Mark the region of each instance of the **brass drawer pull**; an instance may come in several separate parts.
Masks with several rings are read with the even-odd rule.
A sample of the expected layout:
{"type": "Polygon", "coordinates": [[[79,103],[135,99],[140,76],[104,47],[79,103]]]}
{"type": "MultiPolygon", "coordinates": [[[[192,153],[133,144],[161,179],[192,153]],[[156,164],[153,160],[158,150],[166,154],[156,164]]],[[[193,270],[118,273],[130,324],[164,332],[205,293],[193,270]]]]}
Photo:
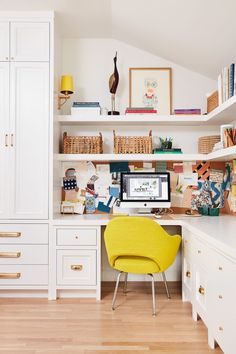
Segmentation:
{"type": "Polygon", "coordinates": [[[14,142],[13,137],[15,135],[11,134],[10,139],[11,143],[10,141],[10,144],[12,148],[14,146],[14,142]]]}
{"type": "Polygon", "coordinates": [[[5,147],[8,147],[8,134],[5,134],[5,147]]]}
{"type": "Polygon", "coordinates": [[[219,299],[223,299],[223,296],[221,295],[218,296],[219,299]]]}
{"type": "Polygon", "coordinates": [[[0,258],[20,258],[21,256],[21,252],[0,252],[0,258]]]}
{"type": "Polygon", "coordinates": [[[0,237],[19,237],[21,236],[21,232],[0,232],[0,237]]]}
{"type": "Polygon", "coordinates": [[[186,240],[183,241],[186,243],[188,243],[188,241],[186,240]]]}
{"type": "Polygon", "coordinates": [[[220,330],[218,331],[223,331],[223,327],[221,326],[220,325],[218,329],[220,330]]]}
{"type": "Polygon", "coordinates": [[[79,236],[75,236],[75,239],[79,239],[79,236]]]}
{"type": "Polygon", "coordinates": [[[201,250],[198,250],[198,254],[201,254],[201,250]]]}
{"type": "Polygon", "coordinates": [[[17,272],[18,273],[0,273],[0,279],[17,279],[21,277],[21,273],[17,272]]]}
{"type": "Polygon", "coordinates": [[[221,272],[223,269],[223,267],[219,266],[218,270],[219,269],[221,272]]]}
{"type": "Polygon", "coordinates": [[[201,286],[200,285],[198,292],[199,290],[199,292],[201,295],[205,295],[205,289],[201,286]]]}
{"type": "Polygon", "coordinates": [[[81,271],[83,268],[83,266],[81,265],[71,265],[71,270],[76,271],[81,271]]]}
{"type": "Polygon", "coordinates": [[[191,272],[189,271],[186,272],[186,277],[191,278],[191,272]]]}

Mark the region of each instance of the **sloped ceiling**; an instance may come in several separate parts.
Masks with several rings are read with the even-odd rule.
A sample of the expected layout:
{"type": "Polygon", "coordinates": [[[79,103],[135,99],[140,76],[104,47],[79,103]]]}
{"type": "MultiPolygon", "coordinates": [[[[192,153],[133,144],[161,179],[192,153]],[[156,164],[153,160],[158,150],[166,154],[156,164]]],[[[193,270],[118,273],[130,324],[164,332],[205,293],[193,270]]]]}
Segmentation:
{"type": "Polygon", "coordinates": [[[152,53],[207,76],[216,79],[222,67],[236,61],[236,0],[230,0],[42,0],[38,1],[26,0],[0,0],[0,10],[55,10],[62,36],[68,38],[108,38],[112,37],[152,53]]]}

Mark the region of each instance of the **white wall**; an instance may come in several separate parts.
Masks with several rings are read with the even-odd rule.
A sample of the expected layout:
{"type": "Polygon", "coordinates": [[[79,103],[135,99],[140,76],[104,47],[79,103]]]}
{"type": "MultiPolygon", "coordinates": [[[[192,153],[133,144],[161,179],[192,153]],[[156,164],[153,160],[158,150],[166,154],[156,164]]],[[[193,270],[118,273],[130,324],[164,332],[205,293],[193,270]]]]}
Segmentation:
{"type": "MultiPolygon", "coordinates": [[[[69,73],[73,75],[75,84],[75,100],[86,101],[100,101],[101,105],[110,108],[110,95],[108,85],[108,80],[110,75],[113,71],[113,58],[117,50],[118,54],[118,68],[120,76],[120,81],[117,93],[117,107],[122,113],[128,105],[129,95],[129,67],[171,67],[173,70],[173,108],[201,108],[205,113],[206,105],[205,93],[213,91],[216,87],[215,81],[168,61],[144,51],[128,45],[122,42],[112,39],[64,39],[62,45],[62,73],[69,73]]],[[[64,112],[69,112],[69,103],[64,112]]]]}
{"type": "MultiPolygon", "coordinates": [[[[70,106],[73,100],[82,101],[99,101],[102,107],[106,107],[110,109],[110,94],[108,84],[109,77],[113,70],[113,58],[116,51],[118,52],[118,68],[120,76],[120,81],[117,92],[117,108],[122,114],[129,103],[129,67],[171,67],[173,79],[173,108],[201,108],[205,113],[206,99],[206,93],[213,91],[216,87],[216,82],[210,79],[170,62],[116,40],[110,39],[64,39],[62,43],[62,74],[72,74],[74,79],[75,93],[69,102],[63,107],[62,113],[66,114],[70,114],[70,106]]],[[[188,153],[192,153],[197,152],[197,144],[199,136],[209,135],[217,133],[218,129],[214,127],[162,127],[153,128],[154,146],[157,146],[159,141],[158,137],[170,136],[174,138],[174,146],[182,148],[183,152],[188,153]]],[[[150,127],[109,127],[104,124],[102,128],[88,126],[78,127],[63,127],[62,130],[67,132],[72,135],[97,135],[98,131],[101,130],[104,138],[104,153],[112,153],[112,130],[115,129],[118,134],[125,135],[147,135],[150,127]]]]}

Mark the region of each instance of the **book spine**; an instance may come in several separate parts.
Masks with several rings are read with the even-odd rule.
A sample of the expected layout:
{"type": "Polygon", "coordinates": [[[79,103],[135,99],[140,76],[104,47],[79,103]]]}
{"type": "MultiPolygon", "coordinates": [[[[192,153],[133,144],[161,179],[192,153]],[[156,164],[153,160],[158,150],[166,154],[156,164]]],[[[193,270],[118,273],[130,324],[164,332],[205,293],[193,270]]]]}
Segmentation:
{"type": "Polygon", "coordinates": [[[234,96],[236,93],[236,70],[234,70],[234,96]]]}
{"type": "Polygon", "coordinates": [[[218,77],[218,95],[219,105],[222,104],[222,75],[221,73],[218,77]]]}
{"type": "Polygon", "coordinates": [[[73,106],[84,107],[98,107],[100,106],[99,102],[73,102],[73,106]]]}
{"type": "Polygon", "coordinates": [[[233,62],[230,66],[230,78],[229,76],[230,82],[230,96],[231,98],[234,94],[234,85],[235,65],[233,62]]]}
{"type": "Polygon", "coordinates": [[[183,110],[176,109],[178,110],[174,110],[174,114],[201,114],[201,109],[181,109],[183,110]]]}
{"type": "Polygon", "coordinates": [[[144,114],[148,114],[157,113],[157,110],[138,110],[126,109],[125,113],[135,113],[144,114]]]}

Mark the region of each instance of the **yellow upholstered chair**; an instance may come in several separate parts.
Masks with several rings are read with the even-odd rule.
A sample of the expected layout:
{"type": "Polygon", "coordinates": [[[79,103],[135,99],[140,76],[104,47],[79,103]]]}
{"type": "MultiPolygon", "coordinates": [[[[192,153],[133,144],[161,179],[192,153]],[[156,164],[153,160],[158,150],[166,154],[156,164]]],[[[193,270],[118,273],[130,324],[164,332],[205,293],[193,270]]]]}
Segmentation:
{"type": "Polygon", "coordinates": [[[112,303],[112,309],[115,310],[115,302],[121,274],[125,272],[125,285],[124,289],[126,290],[128,273],[146,274],[151,275],[152,283],[153,315],[156,315],[155,296],[155,287],[153,273],[162,273],[168,298],[170,297],[164,271],[174,262],[182,239],[179,235],[171,236],[156,222],[151,219],[143,217],[117,217],[108,223],[104,235],[109,264],[113,268],[119,271],[118,275],[112,303]]]}

